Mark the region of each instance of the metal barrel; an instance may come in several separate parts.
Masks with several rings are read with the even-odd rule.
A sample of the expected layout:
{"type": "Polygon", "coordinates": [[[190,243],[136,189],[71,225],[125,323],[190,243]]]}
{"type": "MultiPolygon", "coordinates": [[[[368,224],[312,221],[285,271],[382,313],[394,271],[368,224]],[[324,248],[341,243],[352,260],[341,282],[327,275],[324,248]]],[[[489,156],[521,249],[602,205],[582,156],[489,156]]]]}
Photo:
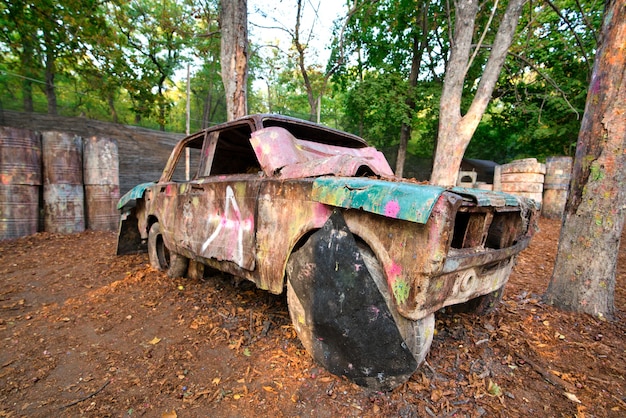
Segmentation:
{"type": "Polygon", "coordinates": [[[81,232],[85,230],[84,202],[84,196],[83,185],[61,184],[44,184],[43,188],[44,208],[44,230],[48,232],[67,234],[77,232],[81,232]]]}
{"type": "Polygon", "coordinates": [[[115,185],[85,185],[86,213],[87,227],[92,230],[109,231],[116,231],[119,224],[120,216],[117,207],[117,203],[120,197],[119,186],[115,185]]]}
{"type": "Polygon", "coordinates": [[[562,217],[564,212],[565,206],[567,200],[572,171],[573,161],[572,157],[550,157],[546,159],[546,174],[544,184],[542,214],[545,218],[558,219],[562,217]]]}
{"type": "Polygon", "coordinates": [[[84,207],[83,172],[83,152],[82,139],[77,136],[61,132],[48,131],[42,134],[43,170],[44,230],[48,232],[61,233],[71,233],[85,231],[84,207]]]}
{"type": "Polygon", "coordinates": [[[77,136],[60,132],[49,131],[42,133],[43,167],[43,184],[69,184],[74,185],[83,184],[82,165],[82,139],[77,136]]]}
{"type": "Polygon", "coordinates": [[[117,230],[119,222],[119,213],[116,206],[120,197],[119,184],[119,164],[118,145],[116,139],[94,136],[84,140],[84,175],[87,221],[87,228],[94,230],[104,230],[113,231],[117,230]]]}
{"type": "Polygon", "coordinates": [[[37,233],[39,229],[39,218],[40,186],[34,185],[6,184],[0,184],[0,240],[17,238],[37,233]]]}
{"type": "Polygon", "coordinates": [[[545,164],[540,163],[533,157],[528,159],[518,160],[505,164],[500,167],[500,178],[501,190],[508,193],[533,199],[540,204],[542,203],[542,196],[544,179],[546,171],[545,164]]]}
{"type": "Polygon", "coordinates": [[[118,145],[116,140],[110,138],[94,136],[89,138],[84,138],[84,184],[89,185],[119,185],[119,164],[118,145]]]}
{"type": "Polygon", "coordinates": [[[33,234],[39,231],[39,214],[40,186],[42,182],[41,157],[42,152],[40,136],[34,132],[29,130],[7,127],[0,127],[0,239],[11,239],[33,234]]]}

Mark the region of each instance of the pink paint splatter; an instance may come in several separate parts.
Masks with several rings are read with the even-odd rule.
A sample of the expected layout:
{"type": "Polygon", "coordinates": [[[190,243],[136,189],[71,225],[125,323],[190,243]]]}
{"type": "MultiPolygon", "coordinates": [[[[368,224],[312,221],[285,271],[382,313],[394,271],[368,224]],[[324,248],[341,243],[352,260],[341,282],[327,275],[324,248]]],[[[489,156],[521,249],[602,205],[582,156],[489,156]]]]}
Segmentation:
{"type": "Polygon", "coordinates": [[[394,283],[396,279],[402,275],[402,267],[394,262],[392,262],[392,264],[388,267],[386,269],[387,276],[390,284],[394,283]]]}
{"type": "Polygon", "coordinates": [[[384,210],[385,216],[396,218],[400,210],[400,206],[398,202],[395,200],[390,200],[385,206],[384,210]]]}

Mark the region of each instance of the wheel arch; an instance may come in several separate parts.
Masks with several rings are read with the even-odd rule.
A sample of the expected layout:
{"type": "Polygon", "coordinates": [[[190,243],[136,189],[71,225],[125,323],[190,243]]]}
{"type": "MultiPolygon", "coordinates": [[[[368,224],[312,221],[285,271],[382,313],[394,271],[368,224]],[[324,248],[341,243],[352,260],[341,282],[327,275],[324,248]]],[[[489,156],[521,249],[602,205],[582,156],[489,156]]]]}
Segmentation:
{"type": "MultiPolygon", "coordinates": [[[[359,222],[351,221],[345,216],[346,210],[341,210],[349,229],[354,238],[357,243],[363,243],[374,255],[377,260],[381,265],[383,272],[384,278],[388,285],[388,270],[393,264],[388,252],[383,244],[378,237],[376,232],[367,227],[363,227],[359,222]]],[[[298,249],[302,247],[310,238],[314,234],[323,227],[315,225],[303,230],[289,250],[283,262],[282,291],[285,291],[287,284],[287,267],[289,260],[298,249]]],[[[397,304],[396,299],[392,295],[393,303],[397,304]]],[[[390,295],[394,293],[389,289],[390,295]]]]}

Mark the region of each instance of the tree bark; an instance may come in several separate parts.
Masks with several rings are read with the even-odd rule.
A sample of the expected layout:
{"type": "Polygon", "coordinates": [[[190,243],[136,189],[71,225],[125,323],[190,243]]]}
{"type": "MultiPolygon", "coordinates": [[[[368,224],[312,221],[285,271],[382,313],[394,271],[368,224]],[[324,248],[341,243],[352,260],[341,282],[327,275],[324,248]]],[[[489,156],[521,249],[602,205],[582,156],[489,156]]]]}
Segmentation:
{"type": "MultiPolygon", "coordinates": [[[[420,3],[419,7],[421,7],[421,39],[416,32],[413,35],[413,52],[410,75],[408,81],[408,92],[406,101],[408,117],[412,118],[415,111],[416,104],[413,96],[415,87],[416,87],[423,54],[427,43],[428,27],[428,12],[430,1],[420,3]]],[[[402,123],[399,145],[396,162],[396,167],[395,174],[399,177],[403,177],[403,171],[406,159],[407,148],[411,135],[411,121],[402,123]]]]}
{"type": "Polygon", "coordinates": [[[247,0],[222,0],[220,13],[221,37],[221,69],[226,98],[227,116],[228,120],[232,120],[247,114],[247,88],[248,66],[248,41],[247,18],[247,0]]]}
{"type": "Polygon", "coordinates": [[[46,47],[45,60],[45,89],[48,107],[48,113],[52,115],[57,115],[57,102],[56,91],[54,81],[56,71],[55,58],[55,47],[49,33],[44,33],[44,39],[46,47]]]}
{"type": "Polygon", "coordinates": [[[566,205],[555,267],[547,290],[544,296],[546,302],[563,309],[610,318],[614,313],[614,292],[617,260],[626,207],[626,148],[626,4],[621,0],[609,0],[606,4],[601,43],[598,49],[578,140],[569,197],[566,205]]]}
{"type": "Polygon", "coordinates": [[[527,0],[510,0],[501,21],[486,65],[473,100],[466,114],[461,117],[461,101],[466,73],[470,64],[470,54],[476,16],[479,8],[478,0],[456,0],[455,5],[455,20],[453,42],[444,80],[444,84],[440,101],[439,132],[430,183],[447,187],[455,185],[464,153],[488,104],[506,57],[507,51],[513,39],[522,8],[527,0]]]}
{"type": "Polygon", "coordinates": [[[32,81],[34,77],[33,73],[34,63],[34,49],[32,41],[29,37],[25,37],[23,43],[23,51],[21,56],[22,66],[22,73],[24,76],[22,84],[23,96],[23,104],[25,112],[34,112],[33,98],[32,81]]]}

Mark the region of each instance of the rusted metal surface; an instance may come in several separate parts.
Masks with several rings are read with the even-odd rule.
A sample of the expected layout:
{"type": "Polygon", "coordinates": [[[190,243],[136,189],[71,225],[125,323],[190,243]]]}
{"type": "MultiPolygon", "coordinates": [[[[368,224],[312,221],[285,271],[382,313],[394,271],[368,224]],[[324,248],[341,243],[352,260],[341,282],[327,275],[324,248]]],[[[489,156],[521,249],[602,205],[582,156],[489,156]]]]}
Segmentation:
{"type": "Polygon", "coordinates": [[[39,213],[40,187],[42,183],[41,160],[41,141],[40,136],[31,131],[23,129],[4,127],[0,127],[0,239],[11,239],[33,234],[39,231],[39,213]]]}
{"type": "Polygon", "coordinates": [[[83,185],[83,146],[81,137],[76,136],[60,132],[49,131],[42,134],[43,164],[43,183],[55,185],[59,184],[74,185],[83,185]]]}
{"type": "Polygon", "coordinates": [[[41,140],[40,136],[29,130],[7,127],[0,127],[0,183],[4,185],[42,185],[41,158],[41,140]]]}
{"type": "Polygon", "coordinates": [[[381,176],[393,176],[393,172],[382,153],[371,147],[355,148],[349,148],[298,139],[283,127],[268,127],[252,133],[250,141],[263,170],[268,176],[276,175],[280,178],[286,179],[323,176],[324,175],[355,176],[360,168],[369,168],[373,174],[381,176]]]}
{"type": "Polygon", "coordinates": [[[67,233],[81,232],[85,230],[84,192],[83,185],[63,184],[45,184],[43,189],[44,207],[44,230],[48,232],[68,234],[67,233]]]}
{"type": "Polygon", "coordinates": [[[84,185],[96,185],[119,186],[119,160],[118,145],[116,139],[105,137],[93,136],[84,138],[84,150],[83,154],[84,162],[84,185]]]}
{"type": "Polygon", "coordinates": [[[40,186],[17,184],[0,184],[0,220],[0,240],[7,239],[17,238],[37,233],[39,228],[39,206],[40,186]]]}
{"type": "MultiPolygon", "coordinates": [[[[526,248],[533,233],[538,206],[530,200],[492,191],[458,188],[446,189],[413,183],[391,177],[391,170],[379,153],[358,138],[302,121],[256,115],[196,133],[181,141],[175,148],[158,182],[141,184],[121,198],[118,207],[122,213],[119,236],[118,255],[144,248],[151,227],[156,221],[166,247],[177,255],[192,260],[193,274],[198,274],[198,263],[251,280],[259,287],[274,293],[283,293],[288,265],[298,270],[290,281],[305,280],[312,263],[334,261],[346,282],[361,277],[359,263],[335,258],[340,246],[347,245],[345,254],[356,255],[353,244],[332,237],[347,230],[355,242],[371,251],[381,272],[379,290],[398,315],[392,322],[398,324],[398,319],[421,325],[420,332],[427,336],[433,327],[433,313],[442,307],[467,301],[502,288],[508,279],[516,254],[526,248]],[[176,181],[186,147],[199,157],[189,181],[176,181]],[[338,246],[334,258],[326,260],[318,246],[327,241],[338,246]],[[297,254],[308,259],[305,264],[292,261],[297,254]],[[316,233],[326,228],[331,230],[326,234],[316,233]]],[[[305,293],[299,307],[311,305],[307,295],[324,295],[324,288],[305,293]]],[[[327,285],[318,275],[313,287],[327,285]]],[[[327,367],[343,367],[341,358],[327,367]]],[[[429,346],[423,345],[414,352],[426,352],[429,346]]],[[[341,372],[357,380],[361,375],[341,372]]],[[[329,332],[340,332],[336,323],[329,332]]],[[[330,267],[324,275],[334,275],[330,267]]],[[[342,290],[351,293],[351,285],[342,290]]]]}
{"type": "Polygon", "coordinates": [[[119,217],[117,211],[117,204],[120,198],[119,179],[119,164],[118,145],[116,140],[108,137],[94,136],[84,139],[84,168],[86,227],[95,230],[114,231],[118,229],[119,217]]]}
{"type": "Polygon", "coordinates": [[[86,227],[91,230],[110,231],[117,231],[119,220],[119,214],[116,206],[120,196],[118,185],[98,184],[87,184],[84,186],[85,202],[86,227]]]}

